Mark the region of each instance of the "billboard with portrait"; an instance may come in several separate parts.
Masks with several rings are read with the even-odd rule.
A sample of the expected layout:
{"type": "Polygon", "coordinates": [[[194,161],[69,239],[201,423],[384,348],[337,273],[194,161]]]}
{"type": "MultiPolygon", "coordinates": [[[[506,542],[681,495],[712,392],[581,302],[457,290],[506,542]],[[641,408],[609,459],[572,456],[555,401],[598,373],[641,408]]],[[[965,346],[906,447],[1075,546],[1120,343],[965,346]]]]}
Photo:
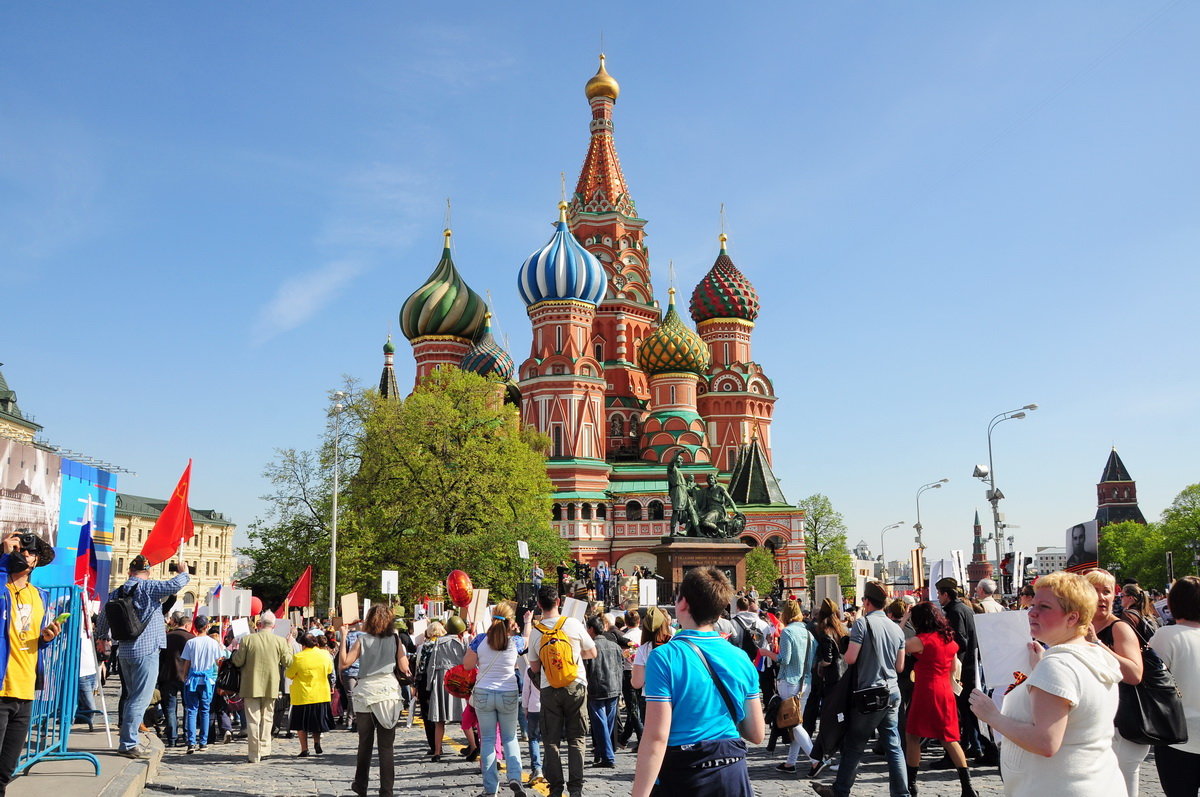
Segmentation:
{"type": "Polygon", "coordinates": [[[1066,531],[1065,549],[1067,553],[1066,570],[1070,572],[1086,572],[1098,567],[1098,522],[1094,519],[1073,526],[1066,531]]]}
{"type": "Polygon", "coordinates": [[[0,536],[27,527],[52,545],[57,545],[57,535],[61,502],[61,489],[60,456],[35,445],[0,437],[0,536]]]}

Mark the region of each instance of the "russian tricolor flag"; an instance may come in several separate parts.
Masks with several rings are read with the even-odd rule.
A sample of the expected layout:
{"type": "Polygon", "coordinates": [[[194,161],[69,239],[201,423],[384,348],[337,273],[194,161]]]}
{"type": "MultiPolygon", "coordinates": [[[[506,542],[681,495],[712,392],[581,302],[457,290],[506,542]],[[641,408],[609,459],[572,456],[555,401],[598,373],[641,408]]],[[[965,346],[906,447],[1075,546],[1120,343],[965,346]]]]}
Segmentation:
{"type": "Polygon", "coordinates": [[[89,502],[86,508],[79,539],[75,566],[74,583],[84,589],[89,599],[96,600],[98,596],[96,586],[99,574],[98,559],[92,536],[93,520],[91,503],[89,502]]]}

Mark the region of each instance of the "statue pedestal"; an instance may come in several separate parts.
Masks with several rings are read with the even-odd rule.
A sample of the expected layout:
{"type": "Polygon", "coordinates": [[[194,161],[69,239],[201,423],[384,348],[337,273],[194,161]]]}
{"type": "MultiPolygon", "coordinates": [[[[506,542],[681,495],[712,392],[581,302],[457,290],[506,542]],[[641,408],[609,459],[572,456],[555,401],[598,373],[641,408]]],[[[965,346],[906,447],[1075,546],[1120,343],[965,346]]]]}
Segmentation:
{"type": "Polygon", "coordinates": [[[650,550],[657,558],[656,574],[662,577],[663,581],[659,586],[659,604],[670,602],[686,572],[696,567],[712,566],[724,572],[736,588],[745,584],[745,556],[752,548],[736,539],[720,539],[689,537],[663,537],[661,543],[650,550]]]}

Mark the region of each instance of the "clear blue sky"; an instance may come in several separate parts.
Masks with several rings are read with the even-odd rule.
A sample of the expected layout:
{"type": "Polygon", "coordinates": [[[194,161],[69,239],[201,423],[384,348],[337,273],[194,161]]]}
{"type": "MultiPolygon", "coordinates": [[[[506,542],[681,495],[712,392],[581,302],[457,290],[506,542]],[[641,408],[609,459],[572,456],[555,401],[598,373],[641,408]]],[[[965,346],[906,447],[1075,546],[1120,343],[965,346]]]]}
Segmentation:
{"type": "MultiPolygon", "coordinates": [[[[723,3],[604,3],[573,14],[562,4],[475,4],[450,11],[397,3],[89,3],[0,6],[0,268],[5,300],[0,355],[6,377],[53,442],[133,469],[122,490],[165,497],[190,456],[195,459],[193,505],[227,511],[244,527],[261,511],[262,469],[276,447],[312,447],[321,431],[326,394],[346,373],[374,383],[382,363],[380,348],[406,298],[439,259],[445,197],[452,197],[456,263],[474,289],[493,292],[498,325],[519,362],[529,349],[529,326],[514,286],[520,262],[549,237],[563,171],[573,186],[586,149],[589,114],[583,91],[603,35],[611,72],[623,86],[616,110],[616,140],[630,188],[647,225],[658,299],[665,301],[668,259],[687,293],[715,259],[720,203],[727,204],[731,255],[764,297],[754,352],[776,384],[775,461],[789,499],[824,492],[874,550],[885,524],[915,520],[914,493],[923,482],[952,478],[921,501],[931,556],[968,544],[972,512],[988,508],[971,466],[986,461],[986,421],[998,412],[1036,401],[1042,409],[996,430],[996,472],[1020,548],[1062,544],[1063,528],[1095,514],[1095,484],[1114,443],[1138,482],[1143,510],[1153,519],[1185,485],[1198,481],[1196,311],[1198,291],[1200,5],[1185,2],[756,4],[753,14],[723,3]]],[[[413,376],[407,343],[398,339],[398,378],[406,389],[413,376]]],[[[905,546],[906,532],[889,532],[893,556],[905,546]]]]}

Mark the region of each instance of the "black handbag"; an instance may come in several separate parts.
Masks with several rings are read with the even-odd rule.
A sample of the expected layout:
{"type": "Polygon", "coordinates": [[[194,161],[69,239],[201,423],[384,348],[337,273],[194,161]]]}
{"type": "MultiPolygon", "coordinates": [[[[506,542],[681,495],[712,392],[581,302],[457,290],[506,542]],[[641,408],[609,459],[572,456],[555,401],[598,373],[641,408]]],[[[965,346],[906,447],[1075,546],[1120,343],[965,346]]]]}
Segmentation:
{"type": "Polygon", "coordinates": [[[216,681],[215,688],[219,694],[233,696],[239,694],[241,677],[241,671],[227,659],[219,669],[216,681]]]}
{"type": "Polygon", "coordinates": [[[1139,684],[1119,683],[1119,701],[1115,722],[1118,733],[1127,740],[1136,744],[1157,746],[1179,744],[1189,741],[1182,702],[1173,676],[1159,655],[1149,645],[1137,625],[1130,623],[1141,644],[1143,676],[1139,684]]]}
{"type": "MultiPolygon", "coordinates": [[[[851,699],[851,705],[861,714],[868,714],[883,710],[888,707],[891,696],[891,690],[885,685],[852,690],[851,699]]],[[[864,647],[872,641],[872,632],[869,617],[864,617],[867,633],[864,643],[864,647]]]]}

